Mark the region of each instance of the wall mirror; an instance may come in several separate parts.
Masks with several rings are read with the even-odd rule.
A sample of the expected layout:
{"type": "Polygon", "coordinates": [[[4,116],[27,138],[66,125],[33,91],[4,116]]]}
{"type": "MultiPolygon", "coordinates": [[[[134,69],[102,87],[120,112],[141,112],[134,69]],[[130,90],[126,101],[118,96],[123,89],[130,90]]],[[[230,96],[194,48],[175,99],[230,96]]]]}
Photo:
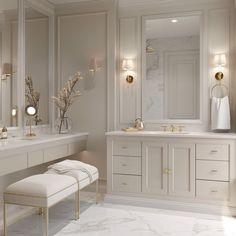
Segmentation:
{"type": "Polygon", "coordinates": [[[44,14],[40,11],[35,8],[33,8],[29,1],[25,1],[25,106],[30,105],[34,106],[37,110],[37,114],[34,118],[33,125],[38,125],[49,124],[49,97],[50,99],[49,90],[49,28],[49,16],[44,14]]]}
{"type": "Polygon", "coordinates": [[[201,35],[200,25],[201,19],[200,15],[184,16],[162,18],[152,17],[147,17],[143,19],[143,69],[142,92],[142,115],[144,120],[151,122],[174,122],[195,121],[200,120],[201,106],[200,86],[201,82],[200,73],[201,35]]]}
{"type": "Polygon", "coordinates": [[[1,0],[0,3],[0,128],[4,125],[8,127],[13,127],[18,126],[18,115],[17,111],[18,107],[17,94],[17,81],[18,77],[17,70],[17,56],[18,34],[18,0],[1,0]],[[12,114],[12,109],[14,111],[12,114]]]}

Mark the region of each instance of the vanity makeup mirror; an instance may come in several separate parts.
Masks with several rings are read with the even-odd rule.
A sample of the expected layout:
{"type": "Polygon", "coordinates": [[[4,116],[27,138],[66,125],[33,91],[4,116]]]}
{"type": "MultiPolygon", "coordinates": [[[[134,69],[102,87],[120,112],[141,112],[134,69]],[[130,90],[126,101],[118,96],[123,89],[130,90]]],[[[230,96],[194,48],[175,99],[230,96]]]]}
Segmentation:
{"type": "Polygon", "coordinates": [[[194,15],[192,16],[170,17],[164,18],[150,17],[145,18],[143,22],[143,76],[142,85],[143,89],[142,104],[142,116],[145,121],[154,122],[183,122],[188,121],[192,122],[200,119],[200,69],[201,34],[200,27],[200,15],[194,15]]]}
{"type": "Polygon", "coordinates": [[[5,126],[10,127],[18,126],[18,117],[17,112],[13,117],[12,112],[13,107],[17,109],[18,105],[17,96],[17,81],[18,77],[17,72],[17,54],[18,34],[18,0],[1,0],[0,3],[0,127],[5,126]]]}
{"type": "Polygon", "coordinates": [[[25,90],[26,92],[25,105],[33,105],[37,110],[37,114],[34,118],[34,122],[33,125],[40,125],[49,123],[49,17],[43,14],[34,8],[25,0],[25,73],[26,79],[25,90]]]}

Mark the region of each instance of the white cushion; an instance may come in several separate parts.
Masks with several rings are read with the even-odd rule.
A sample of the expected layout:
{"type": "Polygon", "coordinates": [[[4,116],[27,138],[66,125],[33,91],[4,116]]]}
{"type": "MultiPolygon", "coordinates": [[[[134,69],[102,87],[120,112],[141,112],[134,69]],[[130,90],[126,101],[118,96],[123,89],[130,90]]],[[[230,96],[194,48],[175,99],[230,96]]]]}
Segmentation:
{"type": "Polygon", "coordinates": [[[79,190],[83,189],[83,188],[97,180],[99,178],[99,174],[98,169],[94,166],[80,162],[81,161],[71,160],[66,160],[61,162],[55,163],[58,165],[66,166],[70,167],[74,167],[75,169],[71,169],[71,171],[59,173],[55,169],[51,168],[46,172],[44,173],[49,174],[57,174],[67,176],[71,176],[75,178],[78,182],[79,188],[79,190]],[[91,176],[89,177],[87,173],[78,169],[77,171],[76,168],[76,166],[80,166],[81,165],[88,170],[91,176]]]}
{"type": "Polygon", "coordinates": [[[78,184],[75,178],[70,176],[50,174],[41,174],[39,175],[34,175],[19,181],[9,186],[6,190],[4,194],[4,198],[6,202],[10,203],[26,205],[33,206],[45,207],[49,207],[75,192],[78,191],[78,184]]]}

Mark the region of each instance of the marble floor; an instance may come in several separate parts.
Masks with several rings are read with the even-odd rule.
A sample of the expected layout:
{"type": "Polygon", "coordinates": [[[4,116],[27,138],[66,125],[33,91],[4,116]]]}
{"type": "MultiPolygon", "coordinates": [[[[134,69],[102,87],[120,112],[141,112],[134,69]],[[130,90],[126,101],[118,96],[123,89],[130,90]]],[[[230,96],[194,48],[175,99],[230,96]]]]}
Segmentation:
{"type": "MultiPolygon", "coordinates": [[[[82,198],[81,207],[81,218],[77,221],[73,221],[74,213],[74,204],[73,199],[68,199],[58,204],[50,210],[50,235],[61,236],[120,236],[236,236],[236,219],[228,217],[223,217],[219,216],[194,213],[155,209],[107,203],[94,204],[94,193],[83,192],[81,198],[82,198]]],[[[8,236],[20,236],[24,235],[31,236],[38,236],[42,234],[41,221],[41,217],[35,214],[20,220],[9,227],[8,236]]]]}

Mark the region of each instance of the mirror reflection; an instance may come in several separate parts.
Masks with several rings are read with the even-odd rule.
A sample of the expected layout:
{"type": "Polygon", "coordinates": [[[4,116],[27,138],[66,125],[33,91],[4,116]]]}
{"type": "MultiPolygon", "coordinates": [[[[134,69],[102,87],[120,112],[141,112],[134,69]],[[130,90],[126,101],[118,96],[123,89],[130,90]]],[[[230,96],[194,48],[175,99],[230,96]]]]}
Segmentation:
{"type": "Polygon", "coordinates": [[[17,0],[1,0],[0,3],[0,77],[1,75],[0,84],[0,127],[5,126],[18,126],[17,112],[12,115],[12,111],[13,107],[17,110],[17,46],[18,18],[18,7],[17,0]]]}
{"type": "Polygon", "coordinates": [[[199,90],[200,80],[200,16],[187,16],[185,17],[150,19],[145,20],[144,39],[144,68],[146,75],[143,81],[143,118],[150,121],[165,120],[176,120],[187,119],[194,120],[200,118],[200,94],[199,90]]]}
{"type": "Polygon", "coordinates": [[[26,100],[26,106],[31,105],[37,109],[37,113],[34,118],[34,125],[48,124],[49,122],[49,64],[49,17],[43,14],[32,8],[26,4],[25,13],[26,11],[25,27],[26,31],[25,36],[25,73],[26,77],[25,82],[26,100]]]}

